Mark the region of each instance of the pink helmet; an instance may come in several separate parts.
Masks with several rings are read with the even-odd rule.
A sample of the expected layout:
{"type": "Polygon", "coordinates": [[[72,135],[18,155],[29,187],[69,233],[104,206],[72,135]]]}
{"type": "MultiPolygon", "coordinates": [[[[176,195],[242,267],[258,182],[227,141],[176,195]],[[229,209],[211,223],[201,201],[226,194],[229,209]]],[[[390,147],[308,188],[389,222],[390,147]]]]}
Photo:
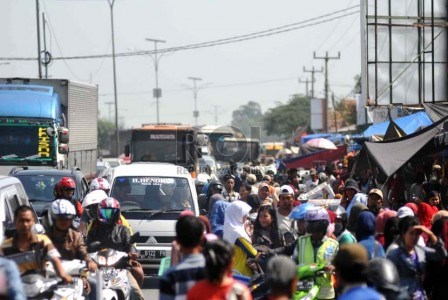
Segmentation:
{"type": "Polygon", "coordinates": [[[111,188],[110,183],[105,179],[101,177],[100,177],[92,180],[90,184],[90,191],[98,190],[102,190],[106,192],[108,194],[111,188]]]}

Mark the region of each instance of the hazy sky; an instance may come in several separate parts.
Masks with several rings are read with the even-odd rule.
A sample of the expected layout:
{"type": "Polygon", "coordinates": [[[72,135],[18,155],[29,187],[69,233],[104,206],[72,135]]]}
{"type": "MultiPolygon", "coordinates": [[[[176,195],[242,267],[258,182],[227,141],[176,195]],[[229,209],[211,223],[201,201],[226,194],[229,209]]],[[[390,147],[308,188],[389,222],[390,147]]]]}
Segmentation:
{"type": "MultiPolygon", "coordinates": [[[[198,91],[199,124],[215,124],[214,106],[219,106],[218,124],[230,124],[232,111],[251,100],[261,103],[263,111],[275,106],[277,102],[286,102],[292,94],[305,93],[305,84],[298,84],[298,77],[304,79],[311,74],[302,72],[303,66],[321,68],[323,60],[313,60],[313,50],[321,57],[327,50],[332,57],[341,51],[341,60],[330,60],[330,86],[338,97],[346,96],[354,86],[353,76],[360,73],[360,36],[359,13],[329,22],[260,38],[211,47],[171,52],[161,58],[159,68],[159,85],[163,91],[160,106],[160,122],[177,122],[194,124],[192,83],[187,77],[199,77],[203,79],[198,85],[206,84],[198,91]]],[[[304,21],[359,4],[356,0],[283,0],[279,1],[267,0],[177,0],[152,1],[148,0],[116,0],[114,8],[116,53],[140,50],[153,50],[154,44],[144,40],[150,38],[166,40],[167,44],[159,44],[159,48],[176,47],[244,35],[304,21]]],[[[107,0],[40,0],[40,6],[48,21],[47,45],[53,56],[58,57],[110,54],[112,50],[111,41],[110,9],[107,0]]],[[[127,127],[156,122],[156,104],[151,92],[155,85],[154,65],[150,56],[117,57],[117,80],[119,115],[127,127]]],[[[35,57],[37,53],[35,0],[0,0],[0,57],[35,57]]],[[[51,78],[64,78],[98,84],[100,93],[99,106],[101,116],[108,118],[110,113],[105,102],[113,101],[112,57],[93,59],[63,60],[54,61],[49,68],[51,78]]],[[[9,65],[3,65],[0,60],[0,77],[38,77],[37,61],[11,61],[9,65]]],[[[322,74],[317,74],[315,90],[323,96],[324,83],[322,74]]],[[[313,23],[328,19],[341,14],[315,19],[313,23]]],[[[344,13],[360,10],[355,8],[344,13]]]]}

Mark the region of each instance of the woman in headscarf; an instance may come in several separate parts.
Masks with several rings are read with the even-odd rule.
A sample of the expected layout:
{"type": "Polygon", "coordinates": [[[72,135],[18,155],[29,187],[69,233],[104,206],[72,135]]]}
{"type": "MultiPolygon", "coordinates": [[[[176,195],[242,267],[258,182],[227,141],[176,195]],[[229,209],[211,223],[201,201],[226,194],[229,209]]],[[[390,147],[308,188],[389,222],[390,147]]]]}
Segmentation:
{"type": "Polygon", "coordinates": [[[372,212],[368,211],[364,211],[359,214],[358,219],[358,223],[356,233],[356,238],[359,244],[361,244],[367,251],[369,260],[379,257],[384,257],[385,253],[382,245],[377,241],[376,241],[374,236],[376,223],[375,216],[372,212]]]}
{"type": "Polygon", "coordinates": [[[397,211],[387,209],[377,215],[376,219],[375,234],[375,238],[384,248],[385,242],[385,233],[384,235],[385,230],[385,226],[388,219],[392,218],[397,216],[397,211]]]}
{"type": "Polygon", "coordinates": [[[228,207],[225,213],[224,230],[223,239],[233,245],[234,249],[234,264],[233,271],[241,275],[250,277],[253,275],[253,271],[248,263],[248,259],[256,259],[258,255],[257,250],[252,246],[251,239],[251,231],[250,227],[251,225],[248,219],[249,212],[251,211],[251,206],[242,201],[233,201],[228,207]]]}
{"type": "Polygon", "coordinates": [[[357,226],[358,222],[358,217],[361,212],[369,210],[367,209],[369,208],[365,205],[361,203],[357,203],[355,204],[354,204],[350,213],[349,216],[347,224],[347,229],[355,235],[356,233],[357,226]]]}

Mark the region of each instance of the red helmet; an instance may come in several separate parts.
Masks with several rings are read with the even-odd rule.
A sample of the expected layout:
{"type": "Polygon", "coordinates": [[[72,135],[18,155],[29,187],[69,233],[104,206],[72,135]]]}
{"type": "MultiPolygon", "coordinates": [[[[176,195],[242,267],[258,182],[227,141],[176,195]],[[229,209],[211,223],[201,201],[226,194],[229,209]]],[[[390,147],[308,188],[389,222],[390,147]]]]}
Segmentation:
{"type": "Polygon", "coordinates": [[[103,223],[110,224],[114,224],[118,222],[120,217],[120,205],[119,201],[112,197],[108,197],[100,202],[98,205],[98,220],[103,223]]]}
{"type": "Polygon", "coordinates": [[[76,188],[76,184],[74,180],[70,177],[64,177],[62,178],[61,178],[58,184],[61,189],[74,189],[76,188]]]}

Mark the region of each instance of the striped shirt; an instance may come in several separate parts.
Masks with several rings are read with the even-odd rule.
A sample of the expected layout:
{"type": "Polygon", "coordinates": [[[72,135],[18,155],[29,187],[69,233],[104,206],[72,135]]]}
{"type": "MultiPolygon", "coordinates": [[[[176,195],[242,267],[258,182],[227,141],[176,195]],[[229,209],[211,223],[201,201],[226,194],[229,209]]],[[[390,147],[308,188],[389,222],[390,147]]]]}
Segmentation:
{"type": "Polygon", "coordinates": [[[188,291],[199,281],[205,278],[205,257],[201,254],[192,254],[184,257],[184,259],[178,264],[168,269],[159,281],[159,290],[160,294],[159,299],[163,300],[168,299],[183,300],[187,298],[188,291]]]}
{"type": "Polygon", "coordinates": [[[43,269],[44,265],[44,260],[50,261],[54,257],[60,257],[58,250],[54,246],[51,241],[46,235],[38,234],[32,234],[30,247],[27,251],[22,251],[18,246],[16,236],[5,240],[1,246],[1,251],[6,257],[15,261],[19,268],[20,273],[22,274],[28,271],[38,271],[43,269]]]}

